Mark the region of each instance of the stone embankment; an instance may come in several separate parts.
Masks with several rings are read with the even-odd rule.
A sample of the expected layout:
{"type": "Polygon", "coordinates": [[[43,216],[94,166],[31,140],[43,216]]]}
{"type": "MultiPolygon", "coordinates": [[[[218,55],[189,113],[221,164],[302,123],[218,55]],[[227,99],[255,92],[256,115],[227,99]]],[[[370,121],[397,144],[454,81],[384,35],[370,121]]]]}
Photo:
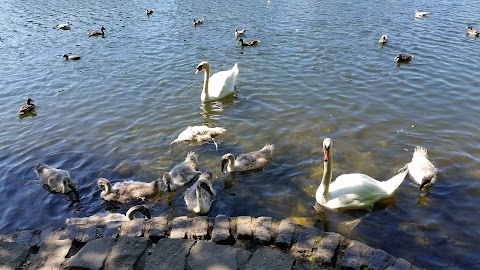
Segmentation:
{"type": "Polygon", "coordinates": [[[148,220],[138,219],[128,222],[110,222],[105,225],[93,224],[86,226],[71,226],[45,231],[23,230],[11,235],[0,235],[0,269],[136,269],[140,270],[159,269],[211,269],[367,269],[412,270],[419,269],[404,259],[395,257],[382,250],[373,248],[359,241],[347,239],[337,233],[325,232],[314,227],[298,225],[287,219],[276,221],[269,217],[252,218],[248,216],[230,217],[219,215],[214,218],[200,216],[191,218],[183,216],[169,220],[164,217],[158,217],[148,220]]]}

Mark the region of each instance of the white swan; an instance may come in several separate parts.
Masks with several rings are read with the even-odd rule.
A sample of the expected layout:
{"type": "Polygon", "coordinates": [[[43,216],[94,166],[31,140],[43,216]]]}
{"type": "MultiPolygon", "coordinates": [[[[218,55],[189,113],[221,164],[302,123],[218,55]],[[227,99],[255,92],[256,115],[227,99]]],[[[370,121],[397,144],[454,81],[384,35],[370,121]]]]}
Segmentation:
{"type": "Polygon", "coordinates": [[[35,165],[34,170],[37,175],[39,179],[40,184],[41,184],[48,189],[54,192],[68,193],[72,191],[77,193],[77,188],[75,184],[71,179],[70,175],[66,170],[54,168],[45,164],[40,163],[35,165]]]}
{"type": "Polygon", "coordinates": [[[388,39],[387,35],[382,35],[378,42],[383,45],[384,44],[386,43],[388,39]]]}
{"type": "Polygon", "coordinates": [[[204,142],[213,141],[218,151],[218,146],[215,140],[215,137],[225,133],[226,129],[222,127],[213,127],[213,128],[205,126],[189,126],[189,127],[178,135],[178,136],[171,144],[183,141],[189,141],[204,142]]]}
{"type": "Polygon", "coordinates": [[[424,11],[418,10],[416,10],[415,13],[415,17],[418,18],[422,18],[428,15],[429,13],[424,11]]]}
{"type": "Polygon", "coordinates": [[[208,62],[204,61],[199,64],[196,69],[196,74],[205,69],[204,83],[203,90],[201,96],[201,101],[213,101],[218,100],[227,96],[234,93],[234,89],[237,76],[239,72],[238,66],[239,65],[235,64],[232,69],[225,71],[221,71],[214,74],[210,77],[210,66],[208,62]]]}
{"type": "Polygon", "coordinates": [[[226,166],[228,172],[233,172],[238,171],[238,172],[258,169],[263,168],[272,157],[274,148],[274,144],[266,144],[262,149],[255,151],[247,153],[243,153],[234,158],[233,154],[229,153],[222,156],[221,169],[222,173],[224,171],[226,166]]]}
{"type": "Polygon", "coordinates": [[[416,183],[420,185],[419,189],[426,188],[428,189],[430,186],[436,182],[437,172],[437,168],[428,160],[427,149],[417,146],[413,154],[412,161],[399,170],[400,171],[407,169],[409,174],[413,179],[416,183]]]}
{"type": "Polygon", "coordinates": [[[70,30],[70,24],[71,23],[67,22],[63,24],[58,24],[56,27],[57,29],[62,30],[70,30]]]}
{"type": "Polygon", "coordinates": [[[184,199],[188,210],[197,214],[204,214],[208,212],[212,204],[216,197],[216,192],[213,188],[212,183],[212,172],[205,172],[200,175],[198,180],[189,188],[185,191],[184,199]]]}
{"type": "Polygon", "coordinates": [[[138,212],[147,218],[151,220],[150,207],[146,205],[137,205],[132,207],[127,211],[125,215],[118,213],[114,213],[106,212],[93,215],[88,217],[78,218],[66,218],[66,225],[77,225],[96,224],[103,225],[110,222],[117,221],[130,221],[134,219],[134,213],[138,212]]]}
{"type": "Polygon", "coordinates": [[[128,181],[114,183],[113,188],[111,184],[106,178],[100,178],[97,182],[97,186],[102,190],[100,196],[103,200],[108,201],[115,201],[119,202],[124,203],[132,201],[144,200],[148,198],[152,197],[162,191],[166,191],[166,187],[164,186],[162,181],[158,180],[153,181],[149,183],[130,180],[128,181]]]}
{"type": "Polygon", "coordinates": [[[189,152],[185,160],[181,163],[174,166],[169,172],[165,172],[163,176],[163,181],[167,187],[167,191],[174,191],[179,188],[191,181],[201,173],[198,169],[198,165],[197,156],[194,152],[189,152]]]}
{"type": "Polygon", "coordinates": [[[316,192],[316,199],[317,203],[330,209],[368,209],[372,207],[374,203],[388,197],[392,196],[403,181],[408,171],[407,169],[386,181],[380,182],[366,175],[357,173],[351,174],[346,174],[338,176],[335,181],[331,184],[332,176],[332,141],[329,137],[323,140],[324,162],[324,168],[322,181],[316,192]]]}

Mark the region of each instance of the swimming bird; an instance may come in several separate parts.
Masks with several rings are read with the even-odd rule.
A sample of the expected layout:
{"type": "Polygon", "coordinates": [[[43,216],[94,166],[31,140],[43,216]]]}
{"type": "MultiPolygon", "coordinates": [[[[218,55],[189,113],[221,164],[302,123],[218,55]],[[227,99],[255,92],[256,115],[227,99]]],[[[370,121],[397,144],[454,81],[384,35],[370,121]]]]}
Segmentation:
{"type": "Polygon", "coordinates": [[[215,137],[225,133],[226,129],[222,127],[218,127],[196,126],[189,126],[186,130],[182,131],[178,136],[171,144],[183,141],[187,141],[204,142],[212,141],[215,145],[218,151],[218,146],[215,140],[215,137]]]}
{"type": "Polygon", "coordinates": [[[199,177],[199,178],[191,187],[187,189],[184,195],[184,199],[188,210],[197,214],[206,214],[210,209],[213,202],[216,198],[216,192],[212,185],[212,172],[203,172],[199,177]]]}
{"type": "Polygon", "coordinates": [[[409,62],[413,57],[413,55],[405,54],[399,54],[393,59],[397,62],[409,62]]]}
{"type": "Polygon", "coordinates": [[[29,97],[26,101],[26,102],[23,106],[22,105],[18,111],[18,115],[22,116],[30,114],[34,112],[35,110],[35,104],[34,104],[32,99],[30,98],[29,97]]]}
{"type": "Polygon", "coordinates": [[[203,18],[198,20],[193,19],[193,26],[196,27],[198,25],[203,24],[204,20],[203,18]]]}
{"type": "Polygon", "coordinates": [[[387,35],[382,35],[378,42],[383,45],[384,44],[388,41],[386,40],[388,40],[387,35]]]}
{"type": "Polygon", "coordinates": [[[467,32],[466,34],[470,36],[479,37],[480,33],[479,31],[473,29],[471,25],[469,25],[465,28],[467,28],[467,32]]]}
{"type": "Polygon", "coordinates": [[[237,41],[239,36],[244,36],[247,30],[247,29],[240,30],[238,29],[233,30],[235,31],[235,38],[237,41]]]}
{"type": "Polygon", "coordinates": [[[386,198],[393,196],[400,185],[403,181],[408,171],[407,169],[388,180],[382,182],[374,179],[364,174],[355,173],[351,174],[345,174],[338,176],[332,184],[332,170],[333,166],[332,153],[332,141],[329,137],[323,140],[324,164],[324,169],[321,183],[316,192],[316,202],[325,207],[331,209],[370,209],[374,203],[386,198]]]}
{"type": "Polygon", "coordinates": [[[418,18],[422,18],[428,15],[429,13],[424,11],[418,10],[416,10],[415,13],[415,17],[418,18]]]}
{"type": "Polygon", "coordinates": [[[62,169],[58,169],[45,164],[40,163],[35,165],[34,170],[37,175],[39,182],[46,188],[54,192],[68,193],[72,191],[77,194],[77,188],[75,184],[72,180],[68,171],[62,169]]]}
{"type": "Polygon", "coordinates": [[[99,36],[101,35],[103,37],[105,33],[104,31],[107,30],[102,26],[100,30],[101,31],[93,30],[95,31],[90,31],[89,33],[89,37],[95,36],[99,36]]]}
{"type": "Polygon", "coordinates": [[[199,63],[196,69],[196,75],[203,70],[205,70],[204,82],[203,89],[201,96],[201,101],[213,101],[218,100],[234,93],[236,80],[239,72],[238,66],[239,65],[235,64],[232,69],[218,72],[210,76],[210,64],[205,61],[199,63]]]}
{"type": "Polygon", "coordinates": [[[233,154],[229,153],[222,156],[221,161],[221,171],[223,172],[226,166],[227,172],[239,172],[251,170],[259,169],[263,168],[272,157],[274,148],[274,144],[266,144],[262,149],[255,151],[247,153],[243,153],[239,155],[235,159],[233,154]]]}
{"type": "Polygon", "coordinates": [[[134,214],[138,212],[148,219],[151,219],[151,211],[149,206],[145,205],[137,205],[132,207],[127,211],[125,215],[118,213],[113,213],[107,212],[101,213],[86,217],[80,218],[66,218],[66,225],[78,225],[97,224],[102,225],[106,224],[110,222],[119,221],[123,222],[126,221],[130,221],[134,219],[134,214]]]}
{"type": "Polygon", "coordinates": [[[419,189],[423,189],[424,187],[427,189],[436,182],[437,174],[437,168],[429,161],[427,153],[427,149],[419,146],[417,146],[413,154],[412,161],[406,165],[398,171],[402,171],[408,168],[408,173],[415,182],[419,185],[419,189]]]}
{"type": "Polygon", "coordinates": [[[159,180],[156,180],[149,183],[130,180],[128,181],[114,183],[113,188],[111,184],[106,178],[101,178],[97,180],[97,186],[102,190],[100,196],[103,200],[108,201],[115,201],[119,202],[124,203],[132,201],[144,200],[148,198],[152,197],[162,191],[166,191],[166,186],[162,188],[163,182],[159,180]]]}
{"type": "Polygon", "coordinates": [[[201,173],[198,169],[198,165],[197,156],[194,152],[189,152],[185,160],[181,163],[174,166],[169,172],[165,172],[163,176],[163,181],[167,187],[167,191],[174,191],[179,188],[183,186],[197,177],[201,173]]]}
{"type": "Polygon", "coordinates": [[[241,38],[237,41],[240,42],[242,47],[247,46],[254,46],[256,45],[261,41],[257,40],[251,40],[247,42],[243,42],[245,41],[241,38]]]}
{"type": "Polygon", "coordinates": [[[81,59],[80,56],[79,56],[75,54],[67,53],[69,54],[64,54],[63,57],[65,57],[66,60],[79,60],[81,59]]]}
{"type": "Polygon", "coordinates": [[[56,27],[57,29],[62,30],[70,30],[70,24],[71,23],[67,22],[63,24],[58,24],[56,27]]]}
{"type": "Polygon", "coordinates": [[[146,15],[149,16],[153,14],[153,9],[149,10],[150,9],[146,9],[146,15]]]}

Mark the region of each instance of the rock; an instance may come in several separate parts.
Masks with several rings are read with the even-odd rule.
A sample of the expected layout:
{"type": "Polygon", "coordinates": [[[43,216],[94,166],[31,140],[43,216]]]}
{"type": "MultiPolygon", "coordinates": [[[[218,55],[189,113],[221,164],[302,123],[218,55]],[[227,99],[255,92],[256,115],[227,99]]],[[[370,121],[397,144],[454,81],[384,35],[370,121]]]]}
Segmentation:
{"type": "Polygon", "coordinates": [[[64,265],[64,269],[70,270],[87,269],[94,270],[102,268],[105,260],[115,242],[115,239],[109,238],[102,238],[93,240],[85,244],[76,254],[66,261],[64,265]]]}
{"type": "Polygon", "coordinates": [[[72,240],[68,239],[62,240],[55,240],[46,238],[42,242],[39,249],[38,253],[33,257],[32,262],[26,269],[59,269],[61,265],[65,260],[65,257],[68,253],[72,245],[72,240]]]}
{"type": "Polygon", "coordinates": [[[5,242],[0,242],[0,269],[10,270],[19,269],[20,265],[24,262],[29,254],[30,246],[26,244],[21,243],[5,242]]]}
{"type": "Polygon", "coordinates": [[[104,270],[126,270],[133,269],[135,264],[138,260],[149,244],[149,240],[147,238],[133,237],[119,237],[113,246],[108,256],[105,261],[104,266],[104,270]]]}
{"type": "Polygon", "coordinates": [[[300,232],[297,240],[295,244],[293,245],[291,250],[297,255],[304,256],[310,256],[315,246],[315,244],[320,242],[324,233],[323,231],[311,226],[305,226],[300,232]]]}
{"type": "Polygon", "coordinates": [[[352,240],[348,246],[341,262],[341,269],[353,269],[358,270],[362,269],[367,268],[369,263],[370,257],[374,254],[375,250],[371,247],[361,242],[354,240],[352,240]]]}
{"type": "Polygon", "coordinates": [[[372,270],[381,270],[385,269],[385,265],[389,254],[382,250],[378,249],[376,249],[370,257],[369,260],[368,264],[368,268],[372,270]]]}
{"type": "Polygon", "coordinates": [[[330,265],[333,263],[333,259],[335,255],[341,241],[343,237],[339,234],[338,233],[326,232],[319,244],[314,256],[316,262],[321,264],[322,265],[330,265]]]}
{"type": "Polygon", "coordinates": [[[268,270],[272,269],[281,270],[288,270],[292,269],[295,259],[292,255],[284,253],[278,250],[264,247],[256,250],[246,265],[243,269],[248,270],[268,270]]]}
{"type": "Polygon", "coordinates": [[[188,254],[195,242],[194,240],[175,239],[161,238],[158,243],[152,250],[150,254],[146,256],[144,269],[167,270],[182,270],[186,269],[186,258],[188,254]]]}

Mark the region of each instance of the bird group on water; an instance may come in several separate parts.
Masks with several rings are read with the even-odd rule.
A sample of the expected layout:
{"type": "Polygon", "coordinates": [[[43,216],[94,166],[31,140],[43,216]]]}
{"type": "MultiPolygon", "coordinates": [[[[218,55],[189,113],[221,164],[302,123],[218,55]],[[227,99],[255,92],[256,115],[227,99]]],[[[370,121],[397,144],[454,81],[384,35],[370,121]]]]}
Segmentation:
{"type": "MultiPolygon", "coordinates": [[[[322,145],[324,166],[322,179],[315,194],[315,202],[328,209],[370,209],[377,202],[394,195],[407,175],[418,185],[420,190],[426,191],[436,182],[438,170],[429,159],[425,148],[417,146],[414,151],[412,159],[391,178],[385,181],[379,181],[367,175],[358,173],[342,174],[332,181],[333,163],[333,139],[325,138],[322,145]]],[[[198,170],[198,155],[194,152],[189,152],[183,162],[176,164],[160,178],[151,182],[144,182],[132,180],[112,183],[107,178],[99,178],[96,183],[100,191],[100,199],[121,203],[140,201],[147,201],[162,192],[175,192],[183,187],[190,185],[184,192],[185,207],[194,214],[207,214],[218,195],[213,184],[214,180],[212,170],[198,170]]],[[[211,74],[210,63],[203,61],[197,65],[196,73],[205,72],[202,92],[200,98],[202,102],[219,100],[234,93],[236,80],[240,70],[236,63],[231,69],[211,74]]],[[[238,173],[253,170],[261,170],[273,159],[274,144],[266,144],[263,148],[252,152],[235,155],[227,153],[219,157],[221,172],[238,173]]],[[[77,186],[66,170],[40,163],[34,166],[39,183],[52,192],[63,193],[74,193],[80,197],[77,186]]],[[[68,218],[66,224],[81,224],[90,222],[124,221],[133,219],[135,213],[140,213],[147,218],[151,218],[149,206],[143,204],[131,207],[125,215],[107,212],[84,218],[68,218]]],[[[185,141],[200,142],[213,142],[218,152],[218,145],[214,138],[225,133],[227,129],[220,127],[190,126],[179,134],[172,144],[185,141]]],[[[235,39],[242,47],[259,45],[259,40],[254,39],[246,42],[242,38],[246,36],[247,29],[234,29],[235,39]]],[[[35,105],[29,97],[26,102],[18,111],[18,116],[35,115],[35,105]]],[[[393,59],[397,62],[409,62],[413,56],[409,54],[399,54],[393,59]]],[[[87,36],[105,36],[106,29],[102,26],[99,30],[89,32],[87,36]]],[[[430,13],[416,9],[415,18],[425,18],[430,13]]],[[[67,22],[56,26],[58,30],[71,30],[71,24],[67,22]]],[[[467,35],[478,37],[480,33],[467,25],[467,35]]],[[[80,56],[70,53],[62,55],[67,60],[79,60],[80,56]]],[[[193,18],[193,27],[204,24],[204,18],[197,20],[193,18]]],[[[389,38],[383,34],[377,43],[385,45],[389,38]]],[[[146,16],[151,17],[153,10],[146,9],[146,16]]]]}

